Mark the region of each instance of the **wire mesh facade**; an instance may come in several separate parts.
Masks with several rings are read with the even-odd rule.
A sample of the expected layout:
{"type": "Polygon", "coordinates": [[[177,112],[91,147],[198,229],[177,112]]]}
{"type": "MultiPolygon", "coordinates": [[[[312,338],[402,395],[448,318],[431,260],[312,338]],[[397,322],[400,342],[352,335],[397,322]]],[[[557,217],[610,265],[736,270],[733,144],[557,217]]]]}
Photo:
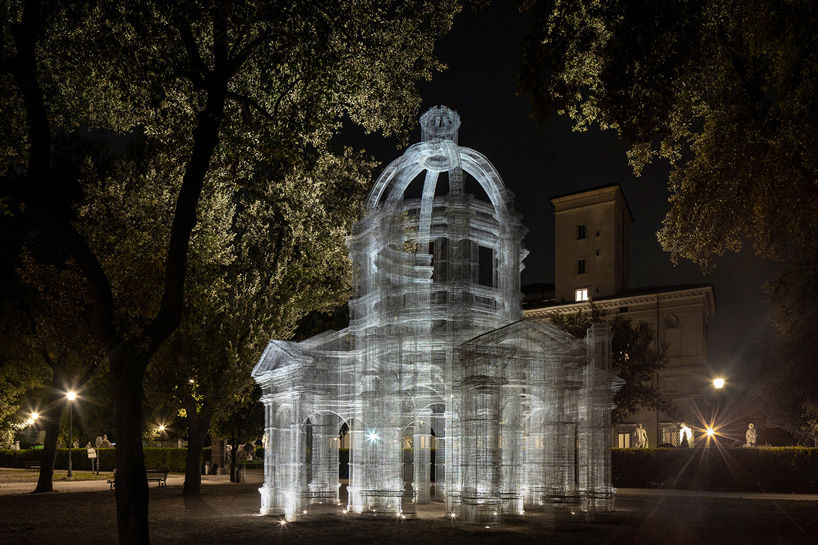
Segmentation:
{"type": "Polygon", "coordinates": [[[610,370],[610,341],[606,325],[597,323],[581,341],[548,324],[521,320],[520,273],[526,253],[522,245],[525,229],[499,174],[483,155],[458,145],[459,116],[447,107],[435,107],[421,117],[422,139],[384,170],[365,204],[365,215],[347,241],[354,270],[354,294],[350,304],[351,325],[345,330],[327,332],[302,342],[271,341],[252,374],[262,387],[266,416],[265,481],[261,491],[261,512],[292,519],[347,510],[372,517],[412,514],[414,505],[431,501],[431,444],[436,443],[434,499],[444,498],[449,512],[462,521],[491,526],[534,505],[593,513],[612,508],[610,457],[612,395],[619,383],[610,370]],[[348,506],[338,506],[338,431],[344,423],[350,431],[348,506]]]}

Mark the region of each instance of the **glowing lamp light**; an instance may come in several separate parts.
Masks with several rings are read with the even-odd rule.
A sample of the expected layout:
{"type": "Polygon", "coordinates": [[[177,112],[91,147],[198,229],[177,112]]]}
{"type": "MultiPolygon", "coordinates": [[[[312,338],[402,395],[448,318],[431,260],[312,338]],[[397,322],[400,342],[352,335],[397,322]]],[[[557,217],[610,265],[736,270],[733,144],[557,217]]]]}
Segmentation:
{"type": "Polygon", "coordinates": [[[379,438],[378,433],[373,430],[371,430],[367,432],[367,439],[371,442],[377,442],[379,438]]]}
{"type": "Polygon", "coordinates": [[[708,427],[705,432],[708,438],[709,437],[713,437],[715,433],[715,429],[711,427],[708,427]]]}
{"type": "Polygon", "coordinates": [[[69,401],[72,401],[76,399],[77,395],[75,392],[71,391],[70,391],[68,392],[67,392],[66,396],[69,401]]]}
{"type": "Polygon", "coordinates": [[[31,420],[35,421],[39,418],[39,414],[36,412],[35,412],[31,414],[31,420]]]}
{"type": "Polygon", "coordinates": [[[725,380],[722,378],[718,378],[714,379],[713,384],[716,389],[721,389],[723,388],[725,384],[725,380]]]}

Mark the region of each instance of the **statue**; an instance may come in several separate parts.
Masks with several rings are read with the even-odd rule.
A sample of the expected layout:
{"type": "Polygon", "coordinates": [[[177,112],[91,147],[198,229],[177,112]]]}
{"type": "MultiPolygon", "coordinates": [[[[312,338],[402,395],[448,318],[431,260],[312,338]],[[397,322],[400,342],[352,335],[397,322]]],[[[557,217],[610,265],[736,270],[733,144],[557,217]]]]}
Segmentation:
{"type": "Polygon", "coordinates": [[[246,461],[251,461],[254,459],[255,449],[255,445],[251,442],[249,442],[244,445],[243,449],[245,453],[246,459],[246,461]]]}
{"type": "Polygon", "coordinates": [[[750,423],[745,435],[746,439],[746,444],[743,446],[751,447],[755,447],[757,439],[757,432],[754,428],[753,423],[750,423]]]}
{"type": "Polygon", "coordinates": [[[634,431],[634,448],[647,448],[648,444],[648,440],[646,431],[641,424],[637,424],[636,428],[634,431]]]}
{"type": "Polygon", "coordinates": [[[100,445],[101,448],[112,448],[112,444],[109,440],[107,436],[107,434],[103,434],[103,439],[100,445]]]}

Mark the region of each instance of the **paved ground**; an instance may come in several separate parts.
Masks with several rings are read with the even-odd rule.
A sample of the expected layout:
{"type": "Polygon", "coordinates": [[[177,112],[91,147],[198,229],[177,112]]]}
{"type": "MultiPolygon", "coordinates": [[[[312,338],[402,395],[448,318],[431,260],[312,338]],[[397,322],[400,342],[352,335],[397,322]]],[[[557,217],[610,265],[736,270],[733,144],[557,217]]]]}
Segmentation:
{"type": "MultiPolygon", "coordinates": [[[[153,544],[216,544],[221,545],[261,543],[292,544],[428,544],[442,542],[446,545],[513,543],[586,544],[711,544],[815,544],[818,540],[818,496],[745,494],[738,497],[728,494],[621,489],[615,511],[595,523],[571,522],[554,529],[545,527],[536,515],[509,519],[503,529],[475,532],[449,520],[439,503],[421,507],[417,520],[359,520],[349,517],[281,526],[275,518],[258,516],[260,472],[249,471],[247,484],[230,484],[225,476],[205,476],[201,499],[186,499],[181,496],[182,475],[170,476],[167,488],[150,487],[151,536],[153,544]]],[[[55,481],[55,493],[32,495],[37,473],[0,469],[0,545],[62,543],[105,544],[116,543],[115,501],[105,481],[55,481]]]]}

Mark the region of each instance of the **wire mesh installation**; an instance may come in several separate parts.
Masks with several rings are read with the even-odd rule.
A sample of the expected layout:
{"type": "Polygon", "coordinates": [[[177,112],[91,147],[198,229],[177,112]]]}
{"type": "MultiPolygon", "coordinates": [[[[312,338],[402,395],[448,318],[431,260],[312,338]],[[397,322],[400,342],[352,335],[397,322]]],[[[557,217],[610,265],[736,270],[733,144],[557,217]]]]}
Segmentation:
{"type": "Polygon", "coordinates": [[[596,511],[612,509],[614,492],[610,480],[611,399],[620,382],[610,371],[610,342],[606,324],[595,324],[582,341],[548,324],[521,320],[520,274],[526,253],[521,242],[526,231],[513,207],[513,196],[486,157],[458,144],[459,116],[443,105],[429,110],[420,118],[422,139],[384,170],[365,204],[365,214],[347,241],[355,281],[348,329],[329,331],[300,343],[272,340],[252,373],[262,387],[266,416],[265,480],[261,491],[261,512],[291,519],[343,512],[375,517],[412,515],[416,503],[445,500],[448,512],[462,522],[491,526],[502,524],[503,517],[538,511],[550,516],[581,512],[591,519],[596,511]],[[339,505],[338,458],[339,430],[349,430],[348,505],[339,505]],[[434,444],[434,498],[431,476],[434,444]]]}

